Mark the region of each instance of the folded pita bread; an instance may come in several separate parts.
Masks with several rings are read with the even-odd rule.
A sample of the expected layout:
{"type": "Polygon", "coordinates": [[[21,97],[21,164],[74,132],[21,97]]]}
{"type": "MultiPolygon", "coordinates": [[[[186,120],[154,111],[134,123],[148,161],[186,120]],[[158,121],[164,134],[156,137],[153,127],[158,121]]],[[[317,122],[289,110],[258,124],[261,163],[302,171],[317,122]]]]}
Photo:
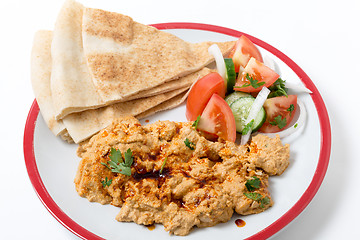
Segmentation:
{"type": "MultiPolygon", "coordinates": [[[[189,88],[188,86],[175,90],[170,91],[150,97],[123,102],[92,110],[88,110],[80,113],[74,113],[67,116],[62,120],[56,120],[55,121],[50,88],[51,64],[51,55],[50,51],[52,36],[52,31],[39,31],[35,34],[33,47],[31,57],[31,76],[34,92],[42,114],[47,125],[55,135],[60,136],[65,140],[69,142],[80,142],[88,138],[111,123],[116,118],[121,116],[130,115],[135,116],[164,102],[177,96],[184,96],[189,88]]],[[[170,84],[176,84],[178,81],[192,84],[198,79],[204,76],[213,70],[204,67],[203,69],[174,81],[170,84]]]]}
{"type": "Polygon", "coordinates": [[[33,90],[38,104],[40,109],[41,114],[45,122],[49,128],[55,136],[60,136],[64,140],[70,143],[74,143],[71,137],[68,133],[62,120],[56,120],[53,105],[50,87],[51,65],[51,44],[53,35],[52,31],[45,30],[41,30],[35,33],[31,55],[31,78],[33,90]]]}
{"type": "MultiPolygon", "coordinates": [[[[117,13],[109,12],[97,9],[86,8],[74,1],[67,0],[60,12],[55,25],[52,49],[53,64],[51,79],[51,87],[56,119],[60,119],[71,113],[97,108],[117,102],[138,98],[133,96],[142,92],[201,69],[212,61],[213,57],[209,55],[208,48],[213,42],[189,43],[169,33],[157,30],[156,28],[135,22],[130,17],[117,13]]],[[[235,42],[219,42],[218,44],[224,55],[230,51],[235,42]]]]}
{"type": "Polygon", "coordinates": [[[55,112],[53,106],[52,97],[50,87],[51,65],[51,52],[50,52],[52,37],[52,31],[43,30],[36,32],[34,38],[31,55],[31,78],[33,90],[38,104],[44,120],[53,134],[57,136],[65,132],[65,126],[61,120],[59,121],[55,120],[55,112]]]}
{"type": "MultiPolygon", "coordinates": [[[[202,66],[213,60],[206,51],[210,42],[195,44],[188,43],[170,34],[158,31],[154,28],[137,23],[127,16],[95,9],[86,9],[80,4],[71,0],[67,0],[59,14],[55,27],[55,31],[40,31],[35,34],[31,58],[31,75],[34,92],[42,114],[46,123],[54,134],[70,142],[74,141],[78,143],[88,138],[111,123],[114,118],[126,115],[145,117],[159,111],[175,107],[185,101],[190,86],[198,79],[208,74],[211,70],[202,66]],[[117,63],[125,60],[129,62],[123,66],[124,70],[117,63]],[[99,74],[100,69],[108,69],[104,74],[99,74]],[[105,75],[111,73],[111,67],[115,76],[111,77],[105,75]],[[125,69],[131,65],[131,71],[125,69]],[[95,68],[97,60],[100,65],[95,68]],[[109,57],[115,59],[111,63],[109,57]],[[59,106],[63,115],[59,114],[59,106]],[[156,46],[161,43],[164,47],[156,46]],[[59,115],[63,119],[56,119],[59,115]],[[108,22],[103,21],[108,18],[108,22]]],[[[221,47],[228,53],[234,42],[226,42],[221,47]]]]}
{"type": "Polygon", "coordinates": [[[87,66],[83,48],[81,30],[82,32],[82,18],[84,6],[72,0],[67,0],[61,9],[55,24],[51,49],[52,60],[51,89],[53,100],[53,105],[56,119],[59,119],[69,113],[85,109],[81,106],[86,106],[105,105],[92,82],[90,73],[87,66]],[[67,106],[63,113],[64,106],[67,106]]]}

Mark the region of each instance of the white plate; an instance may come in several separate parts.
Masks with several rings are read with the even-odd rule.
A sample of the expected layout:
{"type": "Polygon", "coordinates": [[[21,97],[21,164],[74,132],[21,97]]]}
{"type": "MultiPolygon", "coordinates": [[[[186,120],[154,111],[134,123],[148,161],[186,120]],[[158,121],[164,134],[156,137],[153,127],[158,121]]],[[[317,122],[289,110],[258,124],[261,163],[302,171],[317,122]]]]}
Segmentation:
{"type": "MultiPolygon", "coordinates": [[[[326,109],[321,97],[315,86],[306,74],[290,59],[275,48],[256,38],[247,35],[259,48],[262,54],[271,57],[277,63],[282,78],[290,82],[296,83],[301,82],[314,93],[310,94],[299,94],[298,98],[305,104],[308,114],[305,127],[299,131],[293,136],[283,139],[283,143],[291,143],[290,151],[291,155],[290,165],[282,176],[271,177],[269,181],[270,192],[275,205],[263,213],[247,216],[234,215],[230,221],[213,227],[201,229],[195,229],[185,239],[262,239],[270,237],[290,223],[309,203],[317,191],[325,175],[330,155],[330,124],[326,109]],[[245,226],[240,228],[235,225],[235,219],[240,218],[246,222],[245,226]]],[[[39,113],[39,109],[35,100],[27,118],[24,137],[24,155],[29,176],[35,190],[43,204],[58,221],[79,237],[86,239],[144,239],[163,239],[170,238],[169,234],[165,232],[162,225],[156,225],[155,229],[151,231],[146,227],[132,223],[120,223],[115,220],[115,216],[119,212],[119,208],[109,205],[103,205],[96,203],[91,203],[86,199],[79,197],[75,189],[73,181],[80,160],[76,155],[76,145],[71,145],[53,136],[39,113]]],[[[189,23],[166,23],[152,25],[162,30],[170,32],[190,42],[209,41],[221,41],[236,40],[242,33],[238,31],[212,25],[189,23]]],[[[175,109],[157,114],[147,119],[150,123],[156,120],[166,120],[185,121],[185,107],[183,105],[175,109]]],[[[181,237],[171,236],[172,239],[181,237]]]]}

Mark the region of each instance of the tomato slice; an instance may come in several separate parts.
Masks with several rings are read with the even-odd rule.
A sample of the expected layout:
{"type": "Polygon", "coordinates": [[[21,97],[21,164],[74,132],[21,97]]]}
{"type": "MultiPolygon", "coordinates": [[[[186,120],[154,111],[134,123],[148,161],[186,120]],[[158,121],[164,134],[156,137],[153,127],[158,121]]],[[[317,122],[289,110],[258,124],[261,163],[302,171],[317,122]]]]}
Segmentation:
{"type": "Polygon", "coordinates": [[[267,87],[271,86],[280,76],[274,71],[270,68],[266,66],[261,62],[260,62],[254,58],[251,58],[242,73],[238,78],[235,85],[234,90],[238,91],[247,92],[259,92],[264,86],[267,87]],[[250,82],[253,81],[253,84],[250,82]]]}
{"type": "Polygon", "coordinates": [[[191,121],[195,121],[198,116],[201,115],[208,102],[213,94],[216,93],[224,98],[226,91],[224,80],[216,71],[212,73],[208,74],[197,81],[192,87],[189,93],[186,106],[186,116],[187,120],[191,121]]]}
{"type": "Polygon", "coordinates": [[[244,69],[251,57],[253,57],[259,61],[263,63],[263,59],[261,54],[256,46],[244,35],[242,35],[237,41],[234,47],[230,53],[228,58],[232,58],[234,62],[235,70],[236,72],[240,72],[238,71],[241,65],[244,69]]]}
{"type": "Polygon", "coordinates": [[[205,132],[217,135],[219,137],[229,141],[235,142],[236,138],[236,130],[235,119],[231,110],[229,106],[224,99],[217,94],[213,94],[205,108],[202,114],[198,125],[198,129],[205,132]]]}
{"type": "Polygon", "coordinates": [[[285,96],[270,98],[266,100],[263,106],[266,112],[267,116],[265,122],[259,130],[260,132],[269,133],[273,133],[278,132],[286,128],[291,122],[295,114],[297,107],[297,95],[288,95],[287,97],[285,96]]]}

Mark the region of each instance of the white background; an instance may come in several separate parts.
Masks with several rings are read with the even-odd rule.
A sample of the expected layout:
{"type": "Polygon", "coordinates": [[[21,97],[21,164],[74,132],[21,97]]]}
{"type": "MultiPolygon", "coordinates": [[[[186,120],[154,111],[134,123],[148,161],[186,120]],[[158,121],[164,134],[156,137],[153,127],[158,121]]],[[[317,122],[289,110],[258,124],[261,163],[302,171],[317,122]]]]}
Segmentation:
{"type": "MultiPolygon", "coordinates": [[[[358,173],[360,167],[359,146],[357,138],[360,133],[358,121],[360,115],[359,110],[360,55],[360,0],[325,1],[306,0],[300,1],[273,0],[249,1],[235,0],[209,1],[147,1],[143,0],[113,1],[84,1],[79,1],[89,7],[98,7],[132,16],[136,21],[146,24],[169,22],[194,22],[212,24],[234,29],[247,33],[260,39],[279,49],[293,60],[308,74],[319,90],[325,102],[330,118],[332,129],[332,150],[328,170],[322,185],[313,200],[299,217],[273,238],[278,239],[360,239],[359,224],[358,218],[360,214],[359,207],[360,195],[358,173]]],[[[29,180],[25,167],[22,148],[24,127],[27,115],[34,98],[30,82],[30,54],[34,32],[41,29],[52,29],[57,15],[64,1],[31,0],[6,1],[2,0],[0,4],[0,77],[0,102],[1,106],[0,129],[1,142],[0,191],[0,239],[78,239],[54,219],[42,204],[36,195],[29,180]]]]}

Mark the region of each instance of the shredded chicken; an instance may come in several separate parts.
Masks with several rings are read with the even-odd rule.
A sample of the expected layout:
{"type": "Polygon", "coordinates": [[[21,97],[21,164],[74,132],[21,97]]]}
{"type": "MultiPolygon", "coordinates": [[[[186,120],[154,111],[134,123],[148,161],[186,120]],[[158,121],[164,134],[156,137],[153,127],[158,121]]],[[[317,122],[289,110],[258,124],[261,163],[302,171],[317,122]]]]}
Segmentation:
{"type": "Polygon", "coordinates": [[[80,196],[85,197],[90,201],[121,207],[116,219],[120,221],[148,225],[159,223],[164,225],[166,232],[177,235],[188,235],[193,227],[209,227],[229,220],[234,212],[243,215],[259,213],[272,206],[273,202],[267,189],[269,175],[281,175],[289,164],[289,144],[283,145],[279,138],[271,138],[261,135],[256,135],[248,145],[239,146],[234,143],[221,140],[215,142],[207,140],[193,127],[191,122],[179,122],[161,121],[143,126],[134,117],[125,117],[117,120],[110,126],[103,130],[86,142],[81,144],[78,149],[78,155],[82,158],[75,180],[76,189],[80,196]],[[113,172],[102,163],[108,163],[111,148],[119,149],[123,155],[129,148],[132,152],[134,161],[131,167],[131,176],[113,172]],[[244,184],[255,177],[259,178],[261,182],[260,187],[251,192],[261,194],[261,199],[268,198],[265,202],[252,199],[243,194],[250,192],[244,184]],[[111,180],[111,184],[104,187],[102,183],[106,179],[111,180]],[[191,148],[185,144],[186,138],[191,144],[191,148]]]}

